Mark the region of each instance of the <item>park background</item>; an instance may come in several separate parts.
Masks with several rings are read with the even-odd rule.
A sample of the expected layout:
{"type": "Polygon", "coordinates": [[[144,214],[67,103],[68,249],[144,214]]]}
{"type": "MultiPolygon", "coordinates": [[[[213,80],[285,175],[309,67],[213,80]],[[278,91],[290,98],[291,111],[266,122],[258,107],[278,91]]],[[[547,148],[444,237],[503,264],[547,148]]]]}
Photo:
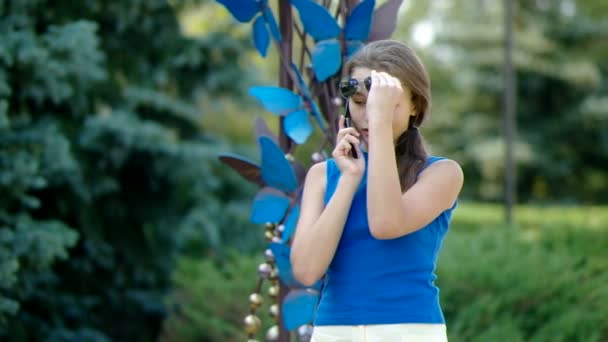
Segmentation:
{"type": "MultiPolygon", "coordinates": [[[[258,188],[218,161],[218,154],[232,152],[255,160],[260,158],[253,132],[255,116],[262,116],[275,132],[279,122],[246,91],[253,85],[278,83],[278,60],[272,48],[266,59],[260,57],[251,40],[251,25],[237,23],[223,6],[213,1],[101,1],[48,3],[40,0],[0,0],[0,333],[1,339],[18,341],[246,341],[243,324],[265,247],[264,227],[250,223],[251,202],[258,188]]],[[[499,1],[436,0],[415,2],[405,0],[392,38],[403,41],[415,48],[431,72],[433,92],[433,115],[421,130],[432,153],[450,157],[463,165],[465,186],[440,258],[437,273],[450,341],[608,341],[608,111],[608,3],[604,1],[544,0],[514,1],[514,63],[516,71],[517,137],[515,145],[517,203],[511,224],[506,223],[504,207],[503,52],[503,4],[499,1]]],[[[295,154],[309,166],[314,143],[300,146],[295,154]]],[[[265,329],[274,323],[263,310],[259,313],[265,329]]]]}

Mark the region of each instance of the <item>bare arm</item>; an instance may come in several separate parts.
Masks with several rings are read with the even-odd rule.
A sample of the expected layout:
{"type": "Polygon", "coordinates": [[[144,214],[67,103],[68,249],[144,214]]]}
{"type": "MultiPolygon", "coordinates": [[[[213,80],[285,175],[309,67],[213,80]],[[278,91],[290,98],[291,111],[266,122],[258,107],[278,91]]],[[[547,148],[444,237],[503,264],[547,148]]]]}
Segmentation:
{"type": "Polygon", "coordinates": [[[371,234],[377,239],[393,239],[411,233],[425,226],[447,209],[454,204],[463,184],[463,174],[459,165],[451,160],[437,161],[422,172],[414,185],[403,194],[401,192],[394,150],[391,139],[390,126],[378,127],[378,131],[386,130],[388,134],[377,134],[370,142],[370,154],[367,185],[367,195],[368,215],[371,234]]]}
{"type": "Polygon", "coordinates": [[[307,175],[301,203],[300,214],[294,238],[290,257],[295,278],[305,286],[311,286],[324,275],[335,253],[355,193],[360,181],[357,177],[352,177],[343,174],[340,178],[335,192],[326,207],[324,204],[324,195],[326,187],[326,161],[312,166],[307,175]]]}

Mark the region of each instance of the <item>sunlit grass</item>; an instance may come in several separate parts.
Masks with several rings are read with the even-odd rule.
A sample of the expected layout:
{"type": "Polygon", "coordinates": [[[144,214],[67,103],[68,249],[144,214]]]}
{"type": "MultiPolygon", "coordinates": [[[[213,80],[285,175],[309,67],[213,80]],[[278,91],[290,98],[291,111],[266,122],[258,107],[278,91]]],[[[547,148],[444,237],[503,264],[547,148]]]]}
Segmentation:
{"type": "MultiPolygon", "coordinates": [[[[514,214],[516,225],[522,228],[546,228],[567,226],[576,227],[582,229],[608,229],[608,206],[566,206],[550,205],[546,206],[536,205],[520,205],[515,207],[514,214]]],[[[505,226],[505,216],[503,206],[497,204],[464,202],[460,203],[454,214],[454,227],[467,226],[471,228],[488,229],[505,226]]]]}

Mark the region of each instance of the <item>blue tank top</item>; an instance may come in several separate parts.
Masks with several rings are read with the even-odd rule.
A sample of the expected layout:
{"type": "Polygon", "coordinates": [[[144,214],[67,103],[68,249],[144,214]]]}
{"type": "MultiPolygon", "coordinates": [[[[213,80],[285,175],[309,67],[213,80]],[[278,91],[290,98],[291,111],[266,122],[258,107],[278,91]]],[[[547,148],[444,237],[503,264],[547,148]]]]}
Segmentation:
{"type": "MultiPolygon", "coordinates": [[[[334,257],[326,273],[320,300],[314,321],[314,325],[352,325],[375,324],[420,323],[445,323],[439,300],[439,289],[434,285],[437,256],[448,228],[455,205],[442,213],[430,223],[416,232],[392,240],[379,240],[374,238],[369,231],[366,204],[367,167],[365,174],[355,195],[334,257]]],[[[326,205],[335,191],[340,176],[340,172],[334,160],[327,160],[327,182],[324,201],[326,205]]],[[[424,168],[436,161],[445,158],[437,157],[429,157],[424,168]]],[[[369,154],[363,153],[367,165],[369,154]]]]}

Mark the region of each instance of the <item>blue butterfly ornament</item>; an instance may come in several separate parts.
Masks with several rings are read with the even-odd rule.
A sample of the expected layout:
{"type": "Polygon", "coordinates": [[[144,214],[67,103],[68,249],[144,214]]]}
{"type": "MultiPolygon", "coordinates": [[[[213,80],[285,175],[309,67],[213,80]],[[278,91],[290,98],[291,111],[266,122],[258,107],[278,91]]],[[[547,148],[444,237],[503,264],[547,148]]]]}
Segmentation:
{"type": "Polygon", "coordinates": [[[258,192],[254,198],[250,221],[253,223],[258,224],[274,223],[281,222],[291,203],[290,198],[273,188],[265,187],[258,192]]]}
{"type": "MultiPolygon", "coordinates": [[[[246,179],[262,188],[256,195],[253,201],[251,216],[251,221],[256,224],[273,223],[281,222],[292,202],[292,197],[298,189],[300,182],[290,162],[285,156],[280,148],[270,136],[260,136],[258,140],[261,151],[261,166],[242,157],[231,154],[224,154],[219,157],[221,161],[235,170],[246,179]]],[[[292,210],[286,222],[288,229],[292,230],[294,212],[297,220],[297,211],[292,210]]]]}
{"type": "Polygon", "coordinates": [[[246,23],[250,22],[256,14],[257,16],[253,23],[253,40],[256,48],[262,57],[266,57],[267,51],[270,41],[269,29],[273,37],[278,43],[282,38],[276,20],[268,4],[267,0],[216,0],[220,3],[226,7],[226,8],[239,22],[246,23]]]}
{"type": "Polygon", "coordinates": [[[249,93],[261,102],[265,109],[276,115],[284,116],[283,125],[286,134],[295,142],[299,144],[304,143],[313,132],[313,127],[309,119],[309,113],[305,106],[302,98],[288,89],[275,86],[256,86],[250,88],[249,93]]]}
{"type": "Polygon", "coordinates": [[[370,30],[375,0],[364,0],[357,5],[346,19],[344,32],[326,8],[311,0],[291,0],[292,5],[297,9],[305,32],[312,36],[316,43],[312,53],[312,64],[317,80],[322,82],[338,72],[342,64],[342,39],[344,39],[346,48],[346,55],[349,56],[362,46],[363,42],[367,40],[370,30]]]}

